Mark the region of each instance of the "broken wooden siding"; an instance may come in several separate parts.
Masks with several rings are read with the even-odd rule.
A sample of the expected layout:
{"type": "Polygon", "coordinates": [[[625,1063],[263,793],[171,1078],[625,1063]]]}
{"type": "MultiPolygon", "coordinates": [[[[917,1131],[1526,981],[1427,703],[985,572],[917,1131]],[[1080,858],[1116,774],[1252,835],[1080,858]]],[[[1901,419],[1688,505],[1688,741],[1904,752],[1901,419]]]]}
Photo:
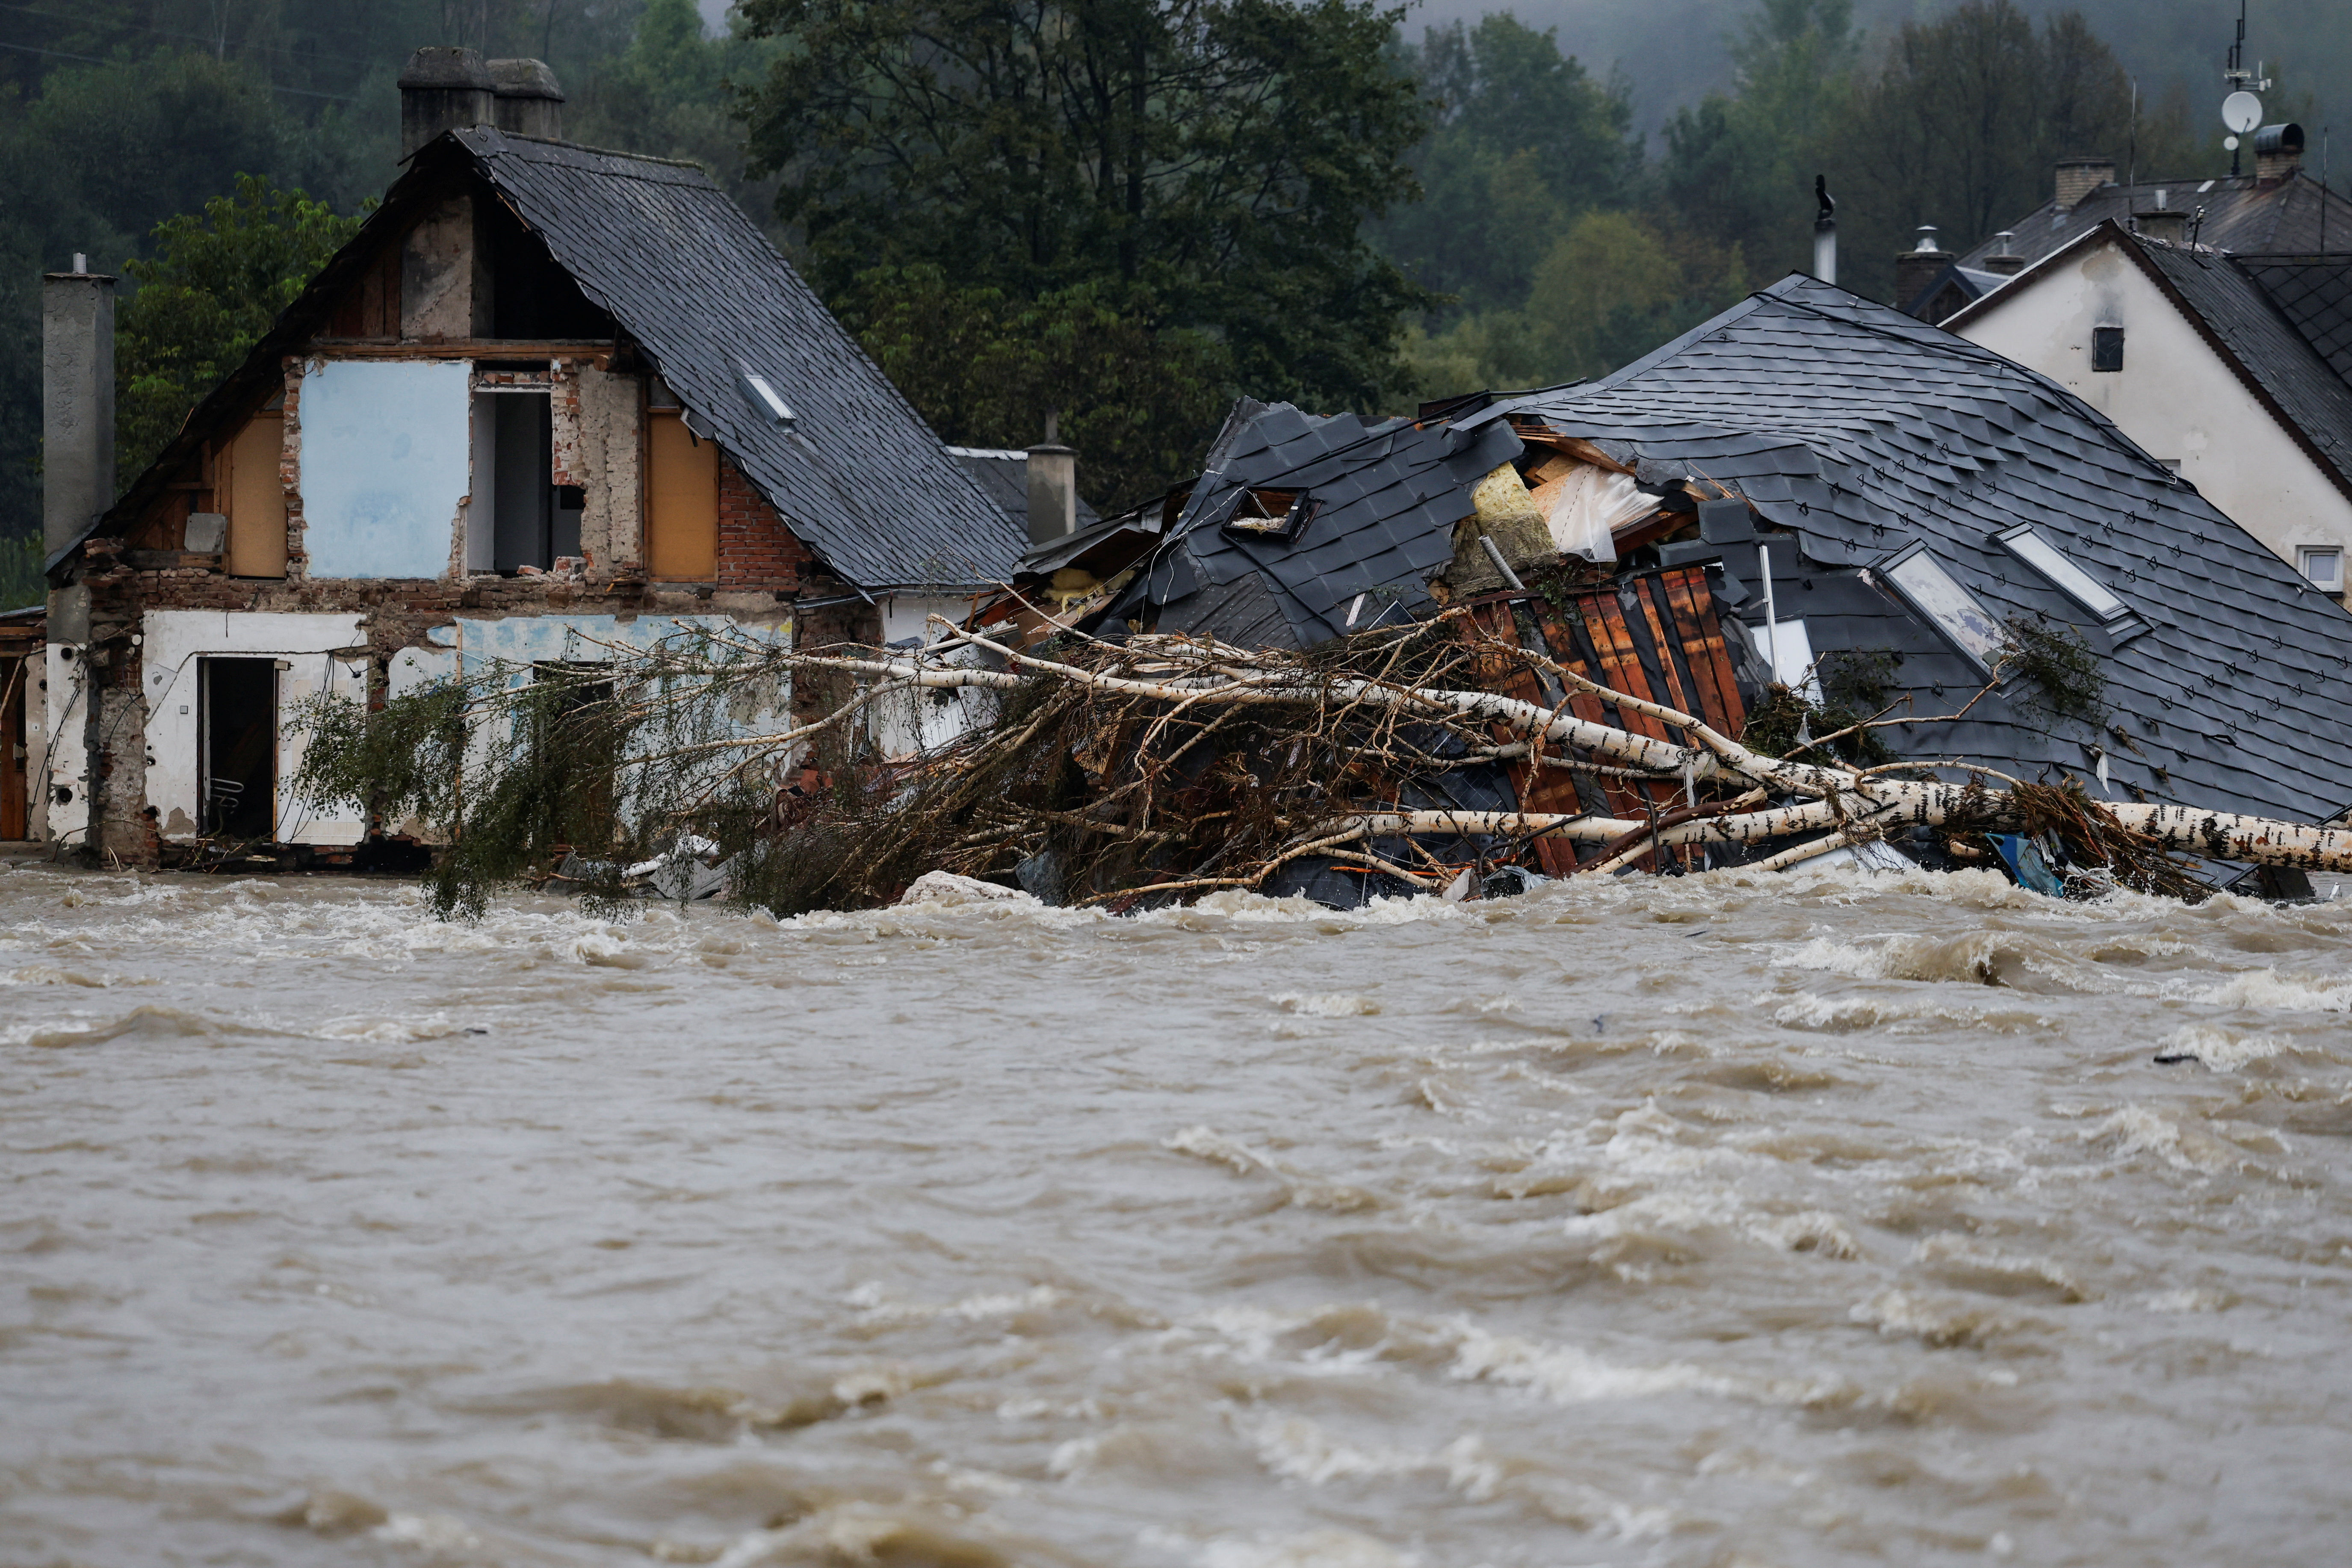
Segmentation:
{"type": "MultiPolygon", "coordinates": [[[[1528,595],[1491,598],[1471,606],[1471,616],[1480,629],[1498,641],[1547,657],[1576,674],[1634,698],[1697,716],[1718,733],[1736,739],[1745,723],[1744,709],[1704,566],[1688,566],[1630,574],[1558,602],[1528,595]]],[[[1682,786],[1672,781],[1626,779],[1552,766],[1534,756],[1512,763],[1509,776],[1524,812],[1594,812],[1636,819],[1673,806],[1682,786]]],[[[1676,743],[1691,743],[1678,729],[1580,691],[1572,691],[1538,666],[1496,655],[1483,672],[1491,689],[1527,701],[1566,709],[1580,718],[1676,743]]],[[[1577,846],[1548,837],[1536,842],[1545,873],[1563,876],[1578,867],[1577,846]]]]}

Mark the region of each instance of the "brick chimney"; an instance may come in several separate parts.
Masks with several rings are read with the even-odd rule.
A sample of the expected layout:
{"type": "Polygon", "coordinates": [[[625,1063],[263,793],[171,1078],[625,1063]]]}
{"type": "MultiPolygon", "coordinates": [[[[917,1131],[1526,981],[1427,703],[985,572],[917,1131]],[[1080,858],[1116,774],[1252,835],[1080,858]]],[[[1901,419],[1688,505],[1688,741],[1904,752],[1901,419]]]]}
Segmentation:
{"type": "Polygon", "coordinates": [[[2025,261],[2023,258],[2013,253],[2011,247],[2014,237],[2013,231],[2000,231],[1995,234],[1996,250],[1981,259],[1982,269],[2004,276],[2013,276],[2022,270],[2025,261]]]}
{"type": "Polygon", "coordinates": [[[1027,448],[1025,464],[1029,537],[1032,544],[1042,544],[1076,531],[1076,450],[1058,442],[1058,413],[1047,414],[1045,443],[1027,448]]]}
{"type": "Polygon", "coordinates": [[[2135,221],[2138,234],[2175,246],[2184,246],[2187,242],[2189,214],[2165,206],[2136,215],[2135,221]]]}
{"type": "Polygon", "coordinates": [[[2252,135],[2252,147],[2256,156],[2256,178],[2258,189],[2274,186],[2292,177],[2297,170],[2305,144],[2305,132],[2299,124],[2289,122],[2261,127],[2252,135]]]}
{"type": "Polygon", "coordinates": [[[1895,259],[1895,308],[1907,309],[1916,298],[1955,259],[1954,254],[1940,247],[1935,225],[1921,225],[1917,231],[1917,242],[1914,248],[1899,254],[1895,259]]]}
{"type": "Polygon", "coordinates": [[[565,100],[550,68],[541,60],[523,58],[489,60],[487,67],[494,83],[495,122],[501,131],[550,141],[562,141],[562,107],[565,100]]]}
{"type": "Polygon", "coordinates": [[[44,545],[50,555],[70,543],[115,500],[115,396],[114,342],[115,278],[89,271],[86,257],[76,255],[72,272],[45,274],[42,287],[44,419],[43,431],[44,545]]]}
{"type": "Polygon", "coordinates": [[[2062,210],[2071,211],[2086,196],[2100,186],[2114,183],[2116,165],[2112,156],[2077,156],[2059,160],[2055,166],[2055,204],[2062,210]]]}
{"type": "Polygon", "coordinates": [[[496,122],[498,100],[494,77],[478,51],[468,47],[430,45],[414,51],[397,81],[401,96],[401,154],[404,159],[447,131],[496,122]]]}

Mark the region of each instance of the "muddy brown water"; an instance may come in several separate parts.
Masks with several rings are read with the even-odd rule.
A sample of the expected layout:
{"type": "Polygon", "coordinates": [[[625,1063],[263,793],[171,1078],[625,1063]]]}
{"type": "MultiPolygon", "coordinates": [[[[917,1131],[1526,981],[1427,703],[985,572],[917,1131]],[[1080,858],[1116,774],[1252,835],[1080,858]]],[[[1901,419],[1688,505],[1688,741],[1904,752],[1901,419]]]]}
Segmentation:
{"type": "Polygon", "coordinates": [[[439,924],[405,885],[99,876],[21,868],[0,884],[0,1562],[15,1564],[1131,1564],[1142,1568],[1466,1568],[1572,1564],[2313,1563],[2352,1551],[2352,906],[2053,904],[1985,876],[1630,879],[1486,904],[1400,903],[1349,916],[1242,897],[1130,920],[1029,907],[931,907],[778,922],[705,907],[609,922],[555,900],[508,899],[478,925],[439,924]]]}

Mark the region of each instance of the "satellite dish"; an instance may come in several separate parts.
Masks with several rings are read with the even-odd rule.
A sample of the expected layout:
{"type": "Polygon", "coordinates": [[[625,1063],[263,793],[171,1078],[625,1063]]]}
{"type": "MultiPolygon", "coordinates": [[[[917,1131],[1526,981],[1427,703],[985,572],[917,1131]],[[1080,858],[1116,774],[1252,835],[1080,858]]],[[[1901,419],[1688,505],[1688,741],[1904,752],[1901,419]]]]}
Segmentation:
{"type": "Polygon", "coordinates": [[[2225,100],[2221,108],[2221,116],[2227,128],[2233,132],[2242,134],[2254,129],[2260,124],[2263,111],[2261,100],[2253,93],[2241,90],[2231,93],[2225,100]]]}

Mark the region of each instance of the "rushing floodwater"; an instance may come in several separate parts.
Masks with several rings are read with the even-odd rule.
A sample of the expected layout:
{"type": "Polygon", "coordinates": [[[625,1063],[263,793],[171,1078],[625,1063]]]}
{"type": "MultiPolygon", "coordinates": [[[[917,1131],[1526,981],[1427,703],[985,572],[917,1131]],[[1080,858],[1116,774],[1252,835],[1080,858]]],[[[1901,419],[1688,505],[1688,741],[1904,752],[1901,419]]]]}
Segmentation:
{"type": "Polygon", "coordinates": [[[2343,1561],[2352,1523],[2352,906],[2053,904],[1985,876],[1632,879],[1499,902],[1395,904],[1349,917],[1242,897],[1129,921],[1025,906],[932,906],[780,923],[704,907],[612,924],[557,900],[509,900],[479,926],[441,925],[404,885],[87,876],[22,868],[0,879],[0,1563],[1097,1565],[1150,1568],[1550,1568],[1560,1564],[2295,1563],[2343,1561]]]}

